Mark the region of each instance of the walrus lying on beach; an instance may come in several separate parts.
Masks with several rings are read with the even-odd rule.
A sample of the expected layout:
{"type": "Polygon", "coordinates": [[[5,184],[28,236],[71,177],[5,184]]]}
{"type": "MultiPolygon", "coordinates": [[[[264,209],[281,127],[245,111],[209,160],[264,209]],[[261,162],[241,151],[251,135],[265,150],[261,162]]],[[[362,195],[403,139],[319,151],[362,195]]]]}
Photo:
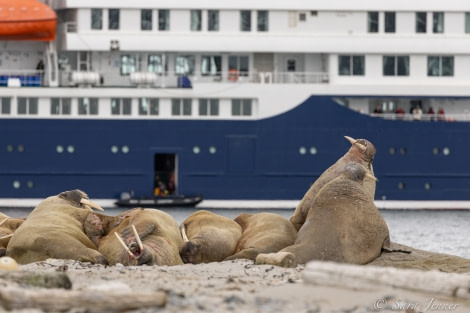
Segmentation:
{"type": "MultiPolygon", "coordinates": [[[[296,208],[294,214],[289,218],[298,231],[302,227],[308,214],[309,210],[316,195],[322,187],[340,174],[346,164],[353,162],[361,163],[373,177],[374,174],[372,164],[376,151],[375,147],[372,143],[365,139],[354,139],[345,135],[345,137],[352,145],[348,152],[322,173],[306,193],[296,208]]],[[[376,180],[365,178],[363,185],[367,195],[374,200],[376,180]]]]}
{"type": "Polygon", "coordinates": [[[77,190],[63,192],[56,196],[49,197],[44,200],[29,214],[27,218],[12,236],[6,251],[6,255],[13,258],[20,264],[25,264],[45,260],[49,258],[64,259],[70,259],[87,262],[106,264],[106,258],[98,252],[96,244],[106,231],[106,227],[113,222],[116,218],[97,214],[92,211],[91,206],[102,210],[102,208],[90,201],[88,197],[83,191],[77,190]]]}
{"type": "Polygon", "coordinates": [[[242,229],[240,225],[232,219],[204,210],[200,210],[190,215],[180,226],[185,243],[180,252],[183,262],[194,264],[216,262],[222,261],[227,257],[233,255],[238,242],[242,234],[242,229]]]}
{"type": "Polygon", "coordinates": [[[6,252],[6,249],[11,238],[15,230],[24,222],[25,218],[12,218],[2,213],[0,213],[0,257],[4,256],[6,252]]]}
{"type": "Polygon", "coordinates": [[[252,214],[242,213],[234,219],[242,228],[243,232],[235,250],[235,254],[224,260],[247,259],[254,260],[259,253],[269,253],[276,252],[294,243],[297,235],[297,231],[293,225],[286,219],[278,214],[263,212],[264,213],[252,214]]]}
{"type": "Polygon", "coordinates": [[[119,215],[122,219],[118,225],[110,230],[106,236],[101,239],[98,249],[107,259],[110,265],[118,263],[125,265],[176,265],[183,264],[179,252],[184,243],[180,231],[179,226],[175,219],[167,213],[156,209],[147,209],[137,208],[119,215]]]}
{"type": "Polygon", "coordinates": [[[344,263],[365,264],[375,259],[381,254],[382,248],[389,249],[390,241],[388,226],[363,186],[363,179],[369,174],[366,168],[360,164],[354,162],[346,165],[338,177],[323,186],[313,201],[305,222],[299,231],[294,245],[282,249],[278,255],[272,254],[259,255],[255,262],[261,264],[267,264],[282,265],[289,264],[293,266],[313,260],[332,261],[344,263]],[[288,263],[285,258],[292,258],[288,263]]]}

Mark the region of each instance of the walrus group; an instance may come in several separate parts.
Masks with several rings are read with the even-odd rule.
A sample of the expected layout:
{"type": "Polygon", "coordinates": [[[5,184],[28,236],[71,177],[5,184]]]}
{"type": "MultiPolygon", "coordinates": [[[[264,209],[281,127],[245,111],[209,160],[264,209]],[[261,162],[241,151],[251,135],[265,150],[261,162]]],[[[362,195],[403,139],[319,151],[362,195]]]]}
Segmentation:
{"type": "Polygon", "coordinates": [[[320,260],[359,264],[365,264],[373,260],[389,247],[390,242],[387,224],[374,204],[374,197],[376,181],[372,165],[376,150],[372,143],[364,139],[355,139],[346,136],[352,145],[348,152],[326,170],[314,183],[306,193],[289,220],[275,213],[241,214],[233,220],[205,210],[196,211],[179,225],[171,215],[156,209],[135,208],[114,216],[96,212],[92,208],[102,210],[81,190],[66,191],[45,199],[24,219],[12,218],[0,213],[0,256],[7,255],[20,264],[42,261],[50,258],[66,259],[103,264],[144,265],[175,265],[187,263],[197,264],[244,258],[253,260],[259,264],[271,264],[281,266],[294,266],[313,260],[320,260]]]}

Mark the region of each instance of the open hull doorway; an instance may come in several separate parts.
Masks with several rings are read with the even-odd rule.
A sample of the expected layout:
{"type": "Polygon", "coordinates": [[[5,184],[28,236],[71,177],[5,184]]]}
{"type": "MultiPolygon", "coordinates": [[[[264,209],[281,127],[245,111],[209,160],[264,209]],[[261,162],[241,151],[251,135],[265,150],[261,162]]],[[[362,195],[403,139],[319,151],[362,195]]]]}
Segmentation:
{"type": "Polygon", "coordinates": [[[154,155],[154,196],[164,196],[177,194],[176,171],[176,154],[158,153],[154,155]]]}

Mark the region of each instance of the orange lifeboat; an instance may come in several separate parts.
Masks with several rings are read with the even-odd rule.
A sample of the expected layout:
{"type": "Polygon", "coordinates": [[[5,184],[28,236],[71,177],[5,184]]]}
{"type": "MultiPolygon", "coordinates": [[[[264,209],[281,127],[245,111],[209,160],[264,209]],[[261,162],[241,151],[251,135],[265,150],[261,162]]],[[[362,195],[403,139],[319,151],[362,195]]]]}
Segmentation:
{"type": "Polygon", "coordinates": [[[51,41],[55,39],[56,31],[57,16],[53,9],[41,2],[36,0],[0,0],[0,40],[20,40],[51,41]]]}

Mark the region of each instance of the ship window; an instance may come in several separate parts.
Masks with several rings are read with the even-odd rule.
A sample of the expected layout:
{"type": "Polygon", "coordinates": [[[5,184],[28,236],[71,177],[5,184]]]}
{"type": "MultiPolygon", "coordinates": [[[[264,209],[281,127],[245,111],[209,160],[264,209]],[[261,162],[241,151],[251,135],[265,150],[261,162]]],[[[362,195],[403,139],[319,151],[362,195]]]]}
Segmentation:
{"type": "Polygon", "coordinates": [[[432,189],[432,184],[428,182],[426,182],[424,186],[425,189],[428,190],[432,189]]]}
{"type": "Polygon", "coordinates": [[[120,27],[120,10],[118,9],[109,9],[108,12],[108,29],[113,30],[118,30],[120,27]]]}
{"type": "Polygon", "coordinates": [[[97,115],[98,113],[98,98],[79,98],[78,101],[78,114],[81,115],[97,115]]]}
{"type": "Polygon", "coordinates": [[[73,145],[69,145],[68,147],[67,145],[67,149],[68,153],[74,153],[75,151],[75,149],[73,145]]]}
{"type": "Polygon", "coordinates": [[[217,10],[208,10],[208,31],[219,31],[219,11],[217,10]]]}
{"type": "Polygon", "coordinates": [[[14,147],[13,149],[13,145],[7,145],[7,151],[11,153],[12,151],[13,153],[14,147]]]}
{"type": "Polygon", "coordinates": [[[243,31],[251,31],[251,11],[246,10],[242,10],[241,12],[240,10],[240,30],[243,31]]]}
{"type": "Polygon", "coordinates": [[[407,153],[407,149],[405,147],[401,147],[400,149],[400,153],[401,155],[405,155],[407,153]]]}
{"type": "Polygon", "coordinates": [[[36,115],[38,112],[38,100],[39,99],[35,98],[18,97],[18,102],[17,113],[22,115],[27,114],[36,115]]]}
{"type": "Polygon", "coordinates": [[[50,106],[51,111],[51,115],[61,115],[59,114],[66,115],[70,115],[71,113],[71,98],[51,98],[51,108],[50,106]]]}
{"type": "Polygon", "coordinates": [[[444,147],[442,151],[442,154],[446,156],[448,156],[450,153],[450,149],[448,147],[444,147]]]}
{"type": "Polygon", "coordinates": [[[287,72],[295,72],[296,68],[296,60],[292,59],[288,59],[287,62],[287,72]]]}
{"type": "Polygon", "coordinates": [[[163,55],[148,55],[147,70],[149,72],[154,72],[160,74],[160,75],[167,72],[167,65],[165,61],[165,56],[163,55]]]}
{"type": "Polygon", "coordinates": [[[159,99],[157,98],[140,98],[139,101],[139,115],[158,115],[159,113],[159,99]]]}
{"type": "Polygon", "coordinates": [[[15,189],[19,189],[21,187],[21,183],[17,180],[13,181],[13,186],[15,189]]]}
{"type": "Polygon", "coordinates": [[[195,62],[194,57],[195,56],[177,56],[175,62],[175,70],[176,74],[185,75],[189,74],[190,75],[194,73],[195,62]]]}
{"type": "Polygon", "coordinates": [[[339,75],[350,75],[359,76],[364,75],[365,71],[365,60],[364,56],[341,55],[339,55],[339,75]]]}
{"type": "Polygon", "coordinates": [[[385,22],[384,29],[385,33],[395,33],[396,25],[395,19],[396,21],[396,16],[395,12],[385,12],[384,15],[385,22]]]}
{"type": "Polygon", "coordinates": [[[190,26],[192,31],[201,31],[202,27],[201,29],[202,22],[201,24],[202,16],[201,10],[191,10],[190,13],[190,26]]]}
{"type": "Polygon", "coordinates": [[[260,31],[268,31],[269,25],[269,18],[268,11],[264,11],[264,10],[262,11],[257,11],[257,30],[260,31]]]}
{"type": "Polygon", "coordinates": [[[306,153],[306,148],[302,146],[302,147],[299,148],[299,152],[301,155],[305,155],[306,153]]]}
{"type": "Polygon", "coordinates": [[[32,189],[34,186],[34,182],[32,181],[28,181],[27,183],[27,187],[30,189],[32,189]]]}
{"type": "Polygon", "coordinates": [[[454,57],[452,56],[428,56],[428,76],[453,76],[454,74],[454,57]]]}
{"type": "Polygon", "coordinates": [[[116,145],[113,145],[111,148],[111,152],[115,154],[116,153],[120,150],[119,149],[116,145]]]}
{"type": "Polygon", "coordinates": [[[444,13],[442,12],[433,12],[433,33],[443,33],[444,31],[444,13]]]}
{"type": "Polygon", "coordinates": [[[136,60],[135,56],[127,55],[121,55],[121,75],[126,76],[124,75],[128,75],[131,73],[136,71],[136,60]]]}
{"type": "Polygon", "coordinates": [[[1,100],[1,113],[6,115],[11,113],[11,98],[9,97],[2,97],[1,100]]]}
{"type": "Polygon", "coordinates": [[[427,20],[427,16],[426,12],[416,12],[416,33],[426,33],[426,29],[427,27],[426,25],[427,23],[426,18],[427,20]]]}
{"type": "Polygon", "coordinates": [[[378,12],[368,12],[368,32],[371,33],[377,33],[378,31],[379,16],[378,12]]]}
{"type": "Polygon", "coordinates": [[[435,147],[434,147],[432,151],[434,155],[438,155],[439,153],[439,148],[435,147]]]}
{"type": "Polygon", "coordinates": [[[202,75],[221,76],[221,62],[222,64],[221,56],[202,56],[201,63],[201,73],[202,75]]]}
{"type": "Polygon", "coordinates": [[[312,155],[316,155],[317,153],[318,152],[316,147],[311,147],[310,150],[310,154],[312,155]]]}
{"type": "Polygon", "coordinates": [[[172,115],[176,116],[180,115],[189,116],[191,115],[191,109],[192,99],[174,99],[176,98],[172,99],[172,115]]]}
{"type": "Polygon", "coordinates": [[[25,149],[23,145],[18,145],[17,150],[18,148],[18,152],[24,152],[25,149]]]}
{"type": "Polygon", "coordinates": [[[390,155],[394,155],[396,153],[396,149],[394,147],[390,147],[389,149],[389,153],[390,155]]]}
{"type": "Polygon", "coordinates": [[[299,21],[303,21],[302,22],[306,21],[306,13],[299,13],[299,21]]]}
{"type": "Polygon", "coordinates": [[[57,153],[63,153],[64,149],[62,145],[58,145],[56,148],[57,153]]]}
{"type": "Polygon", "coordinates": [[[216,147],[212,146],[210,146],[209,149],[209,153],[211,154],[215,154],[216,152],[216,147]]]}
{"type": "Polygon", "coordinates": [[[112,98],[111,101],[111,114],[114,115],[131,115],[131,111],[132,105],[131,106],[132,100],[133,99],[129,98],[121,98],[123,99],[117,98],[112,98]]]}
{"type": "Polygon", "coordinates": [[[465,15],[465,33],[470,33],[470,12],[466,12],[465,15]]]}
{"type": "Polygon", "coordinates": [[[141,30],[152,30],[152,10],[148,9],[142,9],[141,12],[141,30]]]}
{"type": "Polygon", "coordinates": [[[166,9],[162,10],[159,10],[158,13],[158,29],[161,31],[169,30],[170,22],[170,11],[166,9]]]}
{"type": "Polygon", "coordinates": [[[102,28],[102,9],[92,9],[91,12],[91,28],[97,30],[101,30],[102,28]]]}
{"type": "Polygon", "coordinates": [[[239,76],[248,76],[249,74],[249,57],[247,56],[239,56],[233,55],[228,57],[228,65],[229,70],[233,70],[234,69],[238,71],[239,76]]]}
{"type": "Polygon", "coordinates": [[[198,146],[194,146],[193,149],[193,153],[195,154],[199,154],[200,152],[200,148],[198,146]]]}
{"type": "Polygon", "coordinates": [[[383,56],[383,75],[386,76],[409,76],[409,56],[383,56]]]}
{"type": "Polygon", "coordinates": [[[250,99],[232,99],[232,116],[251,116],[252,114],[252,100],[250,99]]]}
{"type": "Polygon", "coordinates": [[[129,153],[130,150],[128,146],[127,145],[123,145],[125,146],[122,146],[121,151],[126,154],[129,153]]]}
{"type": "Polygon", "coordinates": [[[398,185],[398,189],[402,190],[405,189],[405,184],[403,182],[399,182],[398,185]]]}
{"type": "Polygon", "coordinates": [[[208,116],[206,115],[214,116],[218,116],[219,114],[219,99],[206,99],[202,98],[200,99],[199,100],[199,115],[202,116],[208,116]]]}

